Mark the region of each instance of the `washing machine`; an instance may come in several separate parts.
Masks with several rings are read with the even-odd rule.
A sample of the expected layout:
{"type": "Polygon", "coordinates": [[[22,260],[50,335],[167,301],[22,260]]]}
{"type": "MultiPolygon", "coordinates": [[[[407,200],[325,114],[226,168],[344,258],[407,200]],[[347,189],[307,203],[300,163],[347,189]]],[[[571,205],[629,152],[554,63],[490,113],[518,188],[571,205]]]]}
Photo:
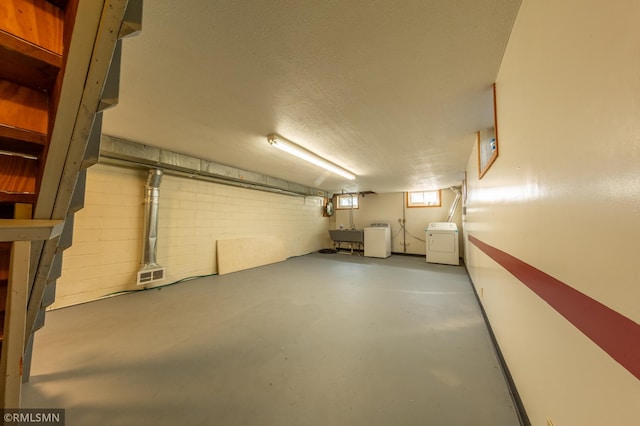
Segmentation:
{"type": "Polygon", "coordinates": [[[364,257],[388,258],[391,254],[391,229],[389,224],[385,223],[374,223],[369,227],[364,228],[364,257]]]}
{"type": "Polygon", "coordinates": [[[426,230],[426,262],[444,264],[459,265],[459,242],[457,224],[449,222],[434,222],[429,224],[426,230]]]}

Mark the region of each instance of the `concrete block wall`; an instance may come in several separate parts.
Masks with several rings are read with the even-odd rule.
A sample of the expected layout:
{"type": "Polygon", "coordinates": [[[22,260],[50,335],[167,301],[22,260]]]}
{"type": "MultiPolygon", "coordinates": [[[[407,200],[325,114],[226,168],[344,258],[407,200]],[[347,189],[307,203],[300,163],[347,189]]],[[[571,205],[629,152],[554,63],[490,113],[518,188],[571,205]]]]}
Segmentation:
{"type": "MultiPolygon", "coordinates": [[[[322,216],[322,199],[318,197],[297,197],[246,189],[180,177],[165,175],[160,188],[160,202],[158,232],[158,263],[166,268],[166,279],[156,285],[170,283],[187,277],[216,273],[216,239],[266,236],[278,238],[283,242],[287,257],[305,254],[331,245],[328,236],[329,219],[322,216]]],[[[63,273],[58,282],[56,300],[53,309],[93,300],[119,292],[138,289],[135,283],[141,257],[144,191],[147,171],[101,164],[88,169],[85,208],[76,214],[73,246],[64,252],[63,273]]]]}

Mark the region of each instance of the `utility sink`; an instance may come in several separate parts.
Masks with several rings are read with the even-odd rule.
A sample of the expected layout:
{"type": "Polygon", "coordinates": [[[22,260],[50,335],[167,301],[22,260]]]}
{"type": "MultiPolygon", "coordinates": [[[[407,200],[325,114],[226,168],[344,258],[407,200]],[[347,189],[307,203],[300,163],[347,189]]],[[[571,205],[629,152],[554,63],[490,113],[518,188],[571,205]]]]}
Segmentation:
{"type": "Polygon", "coordinates": [[[329,230],[330,235],[331,239],[335,242],[339,242],[358,243],[362,244],[364,241],[364,229],[348,230],[344,230],[338,229],[336,230],[329,230]]]}

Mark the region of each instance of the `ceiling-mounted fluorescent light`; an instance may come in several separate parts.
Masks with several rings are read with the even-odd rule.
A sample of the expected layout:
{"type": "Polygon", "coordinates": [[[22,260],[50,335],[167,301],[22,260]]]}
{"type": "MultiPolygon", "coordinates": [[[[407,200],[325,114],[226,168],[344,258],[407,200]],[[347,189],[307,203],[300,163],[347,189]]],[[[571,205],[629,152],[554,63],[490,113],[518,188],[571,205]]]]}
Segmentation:
{"type": "Polygon", "coordinates": [[[318,166],[346,178],[350,180],[354,180],[356,176],[352,173],[299,146],[292,142],[278,135],[272,134],[267,137],[269,144],[279,149],[318,166]]]}

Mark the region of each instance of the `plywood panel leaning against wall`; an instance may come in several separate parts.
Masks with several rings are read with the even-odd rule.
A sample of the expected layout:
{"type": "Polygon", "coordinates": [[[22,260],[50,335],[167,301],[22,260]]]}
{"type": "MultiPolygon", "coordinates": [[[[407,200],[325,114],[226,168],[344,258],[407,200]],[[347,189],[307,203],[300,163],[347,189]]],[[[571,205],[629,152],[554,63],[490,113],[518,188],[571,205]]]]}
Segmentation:
{"type": "Polygon", "coordinates": [[[282,241],[275,237],[263,237],[259,238],[241,238],[217,240],[217,249],[218,273],[223,274],[234,272],[279,262],[286,260],[284,245],[282,241]]]}

